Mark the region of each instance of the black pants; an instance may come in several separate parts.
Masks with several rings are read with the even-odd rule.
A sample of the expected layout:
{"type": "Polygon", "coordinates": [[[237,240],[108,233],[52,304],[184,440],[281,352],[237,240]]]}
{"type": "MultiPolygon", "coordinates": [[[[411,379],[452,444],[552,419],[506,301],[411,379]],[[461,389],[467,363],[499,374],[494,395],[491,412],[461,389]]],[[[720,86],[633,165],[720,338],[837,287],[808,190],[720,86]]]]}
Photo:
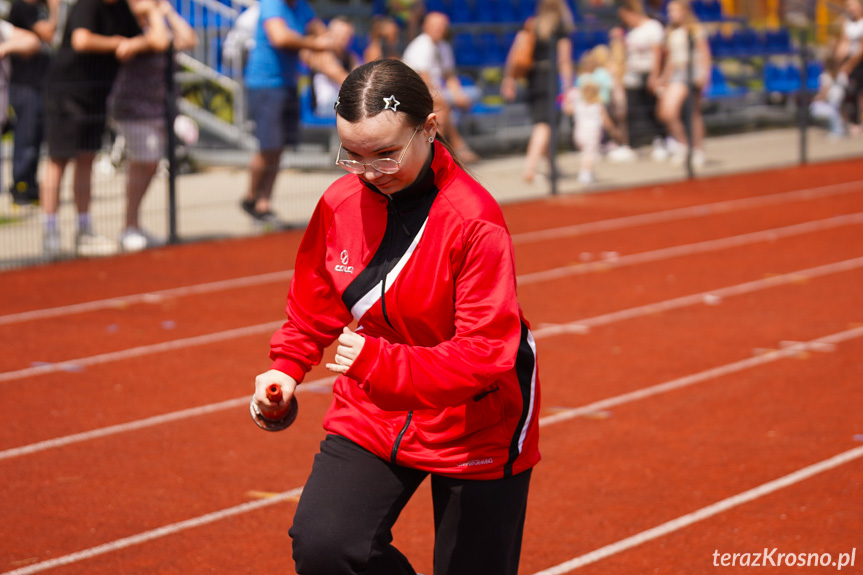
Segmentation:
{"type": "Polygon", "coordinates": [[[641,88],[626,88],[627,114],[627,129],[630,145],[634,147],[651,143],[655,137],[665,137],[666,133],[665,127],[657,116],[657,105],[658,101],[656,95],[647,88],[647,75],[643,75],[641,88]]]}
{"type": "Polygon", "coordinates": [[[41,89],[19,84],[10,84],[10,104],[15,111],[16,121],[14,129],[14,141],[12,171],[12,188],[21,193],[25,193],[29,199],[38,199],[39,186],[37,179],[37,170],[39,162],[43,137],[43,109],[41,89]]]}
{"type": "MultiPolygon", "coordinates": [[[[392,527],[406,504],[428,473],[390,464],[350,441],[330,434],[322,443],[299,503],[290,533],[293,540],[293,554],[298,575],[347,575],[351,574],[416,575],[406,557],[392,545],[392,527]]],[[[436,535],[434,553],[435,575],[517,575],[530,478],[528,471],[509,478],[485,481],[456,479],[432,475],[431,480],[436,535]]]]}

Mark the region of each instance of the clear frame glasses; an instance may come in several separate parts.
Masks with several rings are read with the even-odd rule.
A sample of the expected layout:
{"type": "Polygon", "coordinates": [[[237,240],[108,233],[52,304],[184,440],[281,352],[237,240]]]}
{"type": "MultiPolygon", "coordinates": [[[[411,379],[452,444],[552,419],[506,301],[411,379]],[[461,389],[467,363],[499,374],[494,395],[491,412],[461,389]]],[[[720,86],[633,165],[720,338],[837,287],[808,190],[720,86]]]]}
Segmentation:
{"type": "Polygon", "coordinates": [[[405,155],[410,145],[416,134],[422,126],[417,126],[398,160],[390,158],[381,158],[368,163],[363,163],[355,160],[343,159],[339,159],[341,154],[342,147],[341,142],[337,154],[337,158],[335,164],[341,167],[347,171],[359,175],[365,173],[366,166],[370,166],[375,170],[381,173],[389,175],[397,173],[405,155]]]}

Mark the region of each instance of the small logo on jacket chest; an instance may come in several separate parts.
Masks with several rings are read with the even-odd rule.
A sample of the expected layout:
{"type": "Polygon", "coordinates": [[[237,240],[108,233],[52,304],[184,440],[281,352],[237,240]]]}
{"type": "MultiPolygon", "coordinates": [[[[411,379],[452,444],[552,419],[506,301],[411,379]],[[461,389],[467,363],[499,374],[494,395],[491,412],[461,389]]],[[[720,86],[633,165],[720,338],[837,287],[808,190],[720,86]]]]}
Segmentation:
{"type": "Polygon", "coordinates": [[[354,267],[348,265],[349,261],[349,255],[347,250],[343,250],[340,255],[341,264],[335,266],[335,271],[347,273],[352,274],[354,270],[354,267]]]}

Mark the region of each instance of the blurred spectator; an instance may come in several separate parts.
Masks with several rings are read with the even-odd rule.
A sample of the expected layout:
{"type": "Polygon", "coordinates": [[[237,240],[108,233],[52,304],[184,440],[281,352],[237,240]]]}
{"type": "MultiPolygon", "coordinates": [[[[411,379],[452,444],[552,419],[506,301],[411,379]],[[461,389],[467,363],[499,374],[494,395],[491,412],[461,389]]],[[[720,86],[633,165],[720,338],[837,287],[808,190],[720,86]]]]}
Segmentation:
{"type": "Polygon", "coordinates": [[[838,66],[834,57],[828,57],[823,70],[818,79],[818,90],[810,105],[810,112],[813,117],[827,122],[830,138],[843,138],[846,134],[846,127],[842,112],[842,105],[845,99],[845,88],[837,81],[838,71],[838,66]]]}
{"type": "Polygon", "coordinates": [[[228,63],[232,75],[239,76],[246,66],[248,56],[255,44],[255,33],[260,14],[260,2],[255,2],[240,13],[225,37],[222,54],[224,61],[228,63]]]}
{"type": "Polygon", "coordinates": [[[50,50],[48,46],[55,34],[60,0],[13,0],[9,15],[9,23],[17,27],[34,32],[43,43],[41,49],[34,55],[11,55],[11,71],[9,91],[10,103],[15,115],[15,120],[12,126],[14,134],[14,144],[12,162],[12,182],[10,191],[16,204],[25,205],[39,201],[39,190],[37,172],[44,132],[42,84],[50,62],[50,50]]]}
{"type": "MultiPolygon", "coordinates": [[[[618,16],[626,31],[612,30],[612,42],[619,42],[622,34],[623,60],[622,82],[625,91],[626,121],[621,137],[625,145],[636,146],[649,142],[653,143],[652,158],[659,161],[667,159],[668,155],[665,144],[666,129],[657,116],[658,102],[656,94],[657,85],[662,59],[662,49],[665,38],[665,32],[662,24],[646,15],[642,0],[623,0],[618,12],[618,16]]],[[[616,44],[615,49],[620,50],[620,46],[616,44]]]]}
{"type": "Polygon", "coordinates": [[[404,38],[406,43],[414,39],[421,32],[421,24],[426,14],[426,8],[423,0],[386,0],[386,4],[387,14],[395,20],[400,28],[405,31],[404,38]]]}
{"type": "MultiPolygon", "coordinates": [[[[611,102],[611,96],[614,86],[614,80],[609,69],[609,48],[605,45],[597,45],[584,55],[588,57],[588,61],[584,63],[586,68],[589,67],[589,76],[595,84],[599,87],[600,93],[600,99],[607,108],[611,102]]],[[[580,61],[579,76],[576,80],[576,85],[585,80],[580,61]]]]}
{"type": "Polygon", "coordinates": [[[659,81],[659,100],[658,115],[666,125],[670,134],[678,144],[673,152],[672,161],[680,165],[687,159],[688,147],[692,146],[692,166],[701,167],[705,162],[703,143],[705,129],[701,108],[702,93],[709,80],[711,68],[711,56],[706,32],[696,19],[688,0],[671,0],[667,6],[668,18],[667,55],[659,81]],[[690,38],[693,44],[692,79],[693,86],[691,118],[692,143],[688,140],[682,115],[689,95],[690,38]]]}
{"type": "MultiPolygon", "coordinates": [[[[551,135],[551,123],[559,121],[556,100],[559,92],[568,90],[573,82],[572,49],[570,35],[575,29],[573,16],[565,0],[540,0],[536,15],[527,21],[521,37],[533,42],[529,69],[526,73],[527,83],[527,97],[533,127],[527,148],[523,179],[528,182],[534,181],[539,161],[548,154],[551,135]],[[553,52],[556,58],[555,62],[550,61],[553,52]]],[[[516,72],[511,64],[513,58],[508,58],[501,89],[504,99],[513,100],[516,95],[516,72]]],[[[522,41],[517,34],[516,43],[522,41]]]]}
{"type": "Polygon", "coordinates": [[[580,151],[580,167],[578,177],[578,181],[583,184],[589,184],[595,182],[594,167],[599,158],[601,145],[604,131],[613,137],[617,136],[615,128],[601,100],[601,86],[591,77],[582,77],[581,85],[568,93],[565,107],[566,111],[573,114],[575,122],[573,135],[574,143],[580,151]]]}
{"type": "MultiPolygon", "coordinates": [[[[576,93],[587,85],[595,86],[598,90],[600,102],[605,110],[602,133],[604,143],[613,133],[615,141],[620,137],[613,120],[614,116],[611,111],[612,97],[615,81],[608,68],[609,62],[609,48],[604,45],[597,45],[591,50],[583,54],[579,62],[579,72],[575,81],[576,93]],[[607,123],[616,129],[613,130],[605,129],[607,123]]],[[[627,145],[619,145],[623,143],[618,141],[612,144],[613,148],[608,155],[609,159],[616,162],[632,161],[636,159],[635,153],[627,145]]]]}
{"type": "Polygon", "coordinates": [[[312,87],[315,105],[315,114],[324,117],[335,116],[334,105],[342,83],[349,73],[360,64],[359,56],[351,50],[355,30],[353,24],[343,17],[336,17],[331,20],[327,27],[327,36],[332,40],[332,49],[324,51],[301,50],[300,55],[301,59],[306,63],[312,73],[312,87]]]}
{"type": "Polygon", "coordinates": [[[74,193],[78,216],[75,250],[82,256],[105,255],[117,252],[117,243],[94,233],[90,217],[91,181],[92,164],[97,151],[101,148],[106,119],[106,102],[121,62],[150,49],[149,40],[143,34],[125,0],[78,0],[71,8],[60,46],[47,72],[44,93],[46,135],[48,144],[48,159],[41,188],[41,203],[44,215],[43,247],[47,256],[60,255],[61,243],[56,218],[62,177],[69,160],[75,159],[74,193]]]}
{"type": "Polygon", "coordinates": [[[279,224],[278,216],[271,210],[271,198],[280,163],[281,154],[284,146],[296,146],[299,142],[299,128],[300,110],[298,88],[299,50],[323,51],[331,48],[333,42],[326,35],[326,27],[306,0],[261,0],[254,47],[249,56],[245,72],[249,115],[255,123],[255,133],[260,148],[253,154],[249,167],[250,177],[249,188],[241,203],[241,208],[257,222],[271,226],[279,224]]]}
{"type": "Polygon", "coordinates": [[[386,16],[377,15],[373,17],[369,37],[369,42],[363,54],[363,58],[364,62],[369,62],[381,58],[400,58],[399,41],[399,30],[398,25],[394,19],[386,16]]]}
{"type": "Polygon", "coordinates": [[[423,23],[423,32],[408,44],[404,52],[403,61],[417,72],[427,83],[435,100],[435,106],[445,138],[449,141],[459,159],[468,164],[479,159],[466,143],[458,130],[456,112],[469,110],[480,94],[479,89],[475,86],[463,86],[456,72],[456,62],[451,45],[446,39],[449,28],[449,17],[439,12],[429,12],[423,23]]]}
{"type": "Polygon", "coordinates": [[[169,94],[166,76],[168,56],[165,52],[172,45],[178,51],[190,49],[197,43],[194,31],[177,13],[168,0],[129,0],[130,7],[140,26],[150,40],[151,51],[135,55],[121,66],[109,98],[109,110],[118,135],[125,143],[125,151],[128,162],[125,226],[119,238],[121,248],[125,251],[137,251],[163,242],[142,228],[139,221],[139,208],[160,160],[164,156],[166,137],[166,102],[176,94],[169,94]],[[142,85],[148,86],[146,90],[141,89],[142,85]]]}
{"type": "Polygon", "coordinates": [[[846,17],[843,23],[841,36],[836,48],[835,56],[840,65],[838,77],[838,81],[846,87],[846,117],[849,123],[848,130],[851,135],[860,135],[863,131],[861,127],[861,112],[863,112],[863,0],[846,0],[846,17]]]}

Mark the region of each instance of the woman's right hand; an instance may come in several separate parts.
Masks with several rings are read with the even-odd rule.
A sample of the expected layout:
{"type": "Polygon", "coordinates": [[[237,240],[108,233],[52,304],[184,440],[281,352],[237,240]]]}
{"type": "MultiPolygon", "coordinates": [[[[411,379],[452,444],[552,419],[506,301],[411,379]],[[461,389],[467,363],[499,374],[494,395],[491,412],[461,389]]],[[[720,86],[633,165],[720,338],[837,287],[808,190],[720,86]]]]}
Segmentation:
{"type": "Polygon", "coordinates": [[[505,76],[502,81],[501,86],[501,94],[504,99],[508,101],[512,101],[516,98],[517,92],[516,80],[511,76],[505,76]]]}
{"type": "Polygon", "coordinates": [[[283,372],[273,369],[268,371],[258,375],[255,380],[255,391],[253,399],[260,409],[264,411],[271,411],[279,406],[284,407],[292,399],[298,382],[283,372]],[[282,390],[282,401],[277,405],[272,403],[267,397],[267,388],[273,384],[278,384],[282,390]]]}

